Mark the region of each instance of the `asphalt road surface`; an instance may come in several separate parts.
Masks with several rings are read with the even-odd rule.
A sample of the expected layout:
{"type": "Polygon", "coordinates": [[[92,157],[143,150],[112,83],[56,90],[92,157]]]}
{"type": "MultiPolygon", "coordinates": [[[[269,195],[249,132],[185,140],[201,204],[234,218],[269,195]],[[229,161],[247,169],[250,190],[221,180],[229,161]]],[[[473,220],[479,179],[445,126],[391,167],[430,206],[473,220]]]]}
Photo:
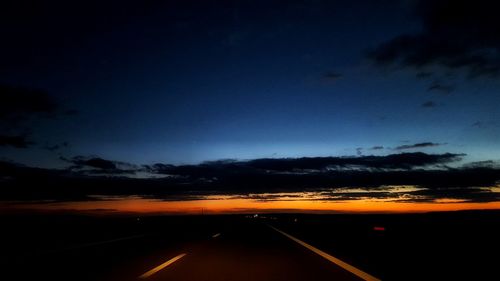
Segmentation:
{"type": "Polygon", "coordinates": [[[304,242],[277,230],[262,222],[247,220],[230,223],[216,224],[198,229],[170,229],[158,233],[140,234],[75,245],[53,251],[39,253],[3,261],[5,280],[173,280],[194,280],[199,281],[208,280],[271,280],[275,281],[314,280],[377,280],[370,275],[339,261],[318,249],[310,247],[304,242]]]}

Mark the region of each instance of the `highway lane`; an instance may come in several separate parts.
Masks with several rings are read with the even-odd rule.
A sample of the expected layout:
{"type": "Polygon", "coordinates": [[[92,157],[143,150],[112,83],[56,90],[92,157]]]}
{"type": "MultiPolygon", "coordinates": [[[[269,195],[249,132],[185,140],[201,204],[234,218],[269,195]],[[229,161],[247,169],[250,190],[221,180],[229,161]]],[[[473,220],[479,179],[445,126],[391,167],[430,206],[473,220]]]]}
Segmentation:
{"type": "MultiPolygon", "coordinates": [[[[103,240],[94,240],[98,235],[92,235],[92,240],[77,244],[70,243],[66,246],[52,249],[48,251],[29,251],[22,245],[25,241],[19,241],[10,235],[11,241],[2,241],[2,245],[9,244],[10,251],[1,251],[0,267],[1,273],[0,280],[73,280],[77,281],[92,280],[136,280],[137,275],[142,269],[153,265],[170,253],[196,246],[197,244],[207,241],[218,227],[217,222],[201,223],[198,219],[191,221],[184,219],[180,223],[174,222],[170,218],[164,222],[160,219],[154,219],[152,225],[144,227],[145,233],[130,235],[125,233],[111,240],[106,234],[103,240]],[[18,253],[15,250],[15,244],[20,244],[18,253]]],[[[83,241],[87,233],[82,229],[83,233],[71,240],[83,241]]],[[[43,240],[37,243],[41,243],[58,244],[47,239],[45,234],[43,240]]],[[[31,232],[32,239],[37,239],[37,232],[31,232]]],[[[53,232],[63,231],[62,227],[57,227],[53,232]]],[[[136,232],[135,224],[131,229],[136,232]]],[[[91,232],[100,231],[93,228],[91,232]]],[[[127,226],[122,229],[127,231],[127,226]]],[[[75,224],[68,227],[76,227],[75,224]]],[[[21,237],[26,238],[26,234],[21,237]]]]}
{"type": "Polygon", "coordinates": [[[363,280],[346,270],[286,237],[262,222],[247,220],[235,220],[224,223],[200,227],[188,227],[184,229],[171,229],[157,233],[125,239],[115,239],[107,243],[89,243],[89,246],[51,253],[46,255],[33,256],[11,265],[3,270],[6,280],[140,280],[198,280],[285,280],[289,281],[300,280],[363,280]]]}
{"type": "Polygon", "coordinates": [[[194,251],[185,251],[186,256],[148,278],[153,281],[166,280],[177,280],[181,281],[196,280],[202,281],[217,280],[239,280],[243,281],[250,280],[296,281],[303,280],[362,280],[344,269],[290,240],[266,225],[258,222],[241,224],[232,228],[228,228],[210,242],[202,245],[194,251]]]}

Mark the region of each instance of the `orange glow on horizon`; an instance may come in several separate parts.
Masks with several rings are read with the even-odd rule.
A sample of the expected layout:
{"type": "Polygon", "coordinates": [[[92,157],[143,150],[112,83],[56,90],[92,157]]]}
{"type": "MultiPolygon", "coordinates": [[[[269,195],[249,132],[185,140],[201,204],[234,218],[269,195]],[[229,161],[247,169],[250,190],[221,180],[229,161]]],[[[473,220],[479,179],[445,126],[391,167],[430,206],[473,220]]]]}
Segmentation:
{"type": "Polygon", "coordinates": [[[235,198],[220,196],[212,198],[209,195],[208,199],[179,201],[166,201],[138,198],[130,198],[111,200],[37,204],[26,204],[18,205],[17,209],[35,209],[49,211],[58,211],[63,210],[72,211],[109,212],[140,213],[144,214],[151,213],[178,214],[207,214],[232,213],[297,212],[312,213],[316,212],[327,213],[343,212],[352,213],[365,213],[394,212],[398,213],[413,212],[448,211],[482,209],[500,209],[500,202],[474,203],[449,200],[443,200],[439,203],[414,203],[391,201],[362,199],[358,200],[340,201],[304,200],[282,200],[266,201],[244,198],[235,198]]]}

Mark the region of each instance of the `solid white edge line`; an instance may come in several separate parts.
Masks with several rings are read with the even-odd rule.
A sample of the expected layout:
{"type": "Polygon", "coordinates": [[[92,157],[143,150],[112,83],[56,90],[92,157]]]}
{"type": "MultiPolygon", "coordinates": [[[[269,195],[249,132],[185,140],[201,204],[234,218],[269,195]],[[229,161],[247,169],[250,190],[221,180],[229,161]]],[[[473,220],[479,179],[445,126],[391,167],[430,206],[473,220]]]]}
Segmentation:
{"type": "Polygon", "coordinates": [[[144,279],[149,277],[166,267],[170,265],[180,259],[186,255],[186,253],[182,253],[184,254],[180,254],[173,258],[150,270],[143,274],[139,276],[140,279],[144,279]]]}
{"type": "Polygon", "coordinates": [[[292,240],[324,258],[346,270],[364,280],[369,281],[381,281],[381,280],[355,267],[341,260],[306,243],[270,225],[271,228],[287,237],[292,240]]]}

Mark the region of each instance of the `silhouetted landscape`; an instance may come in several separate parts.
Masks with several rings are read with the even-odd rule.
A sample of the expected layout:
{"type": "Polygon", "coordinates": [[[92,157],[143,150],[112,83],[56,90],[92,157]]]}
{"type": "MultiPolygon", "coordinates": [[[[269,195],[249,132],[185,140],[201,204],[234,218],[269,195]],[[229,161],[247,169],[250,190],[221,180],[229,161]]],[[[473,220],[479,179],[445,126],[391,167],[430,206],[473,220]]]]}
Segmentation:
{"type": "Polygon", "coordinates": [[[500,3],[488,0],[119,0],[62,1],[2,0],[0,6],[0,260],[3,280],[64,280],[87,281],[165,280],[177,281],[464,280],[496,280],[500,222],[500,3]]]}
{"type": "MultiPolygon", "coordinates": [[[[321,259],[268,227],[273,226],[294,236],[384,280],[486,280],[495,275],[496,260],[492,257],[500,248],[496,241],[500,233],[499,221],[500,213],[496,211],[467,211],[401,215],[357,215],[343,214],[335,215],[289,214],[177,216],[105,216],[58,214],[32,216],[28,215],[2,216],[2,263],[9,280],[133,280],[166,257],[187,252],[185,263],[189,270],[168,275],[159,273],[159,277],[183,280],[220,280],[227,277],[236,280],[295,280],[299,276],[292,277],[281,271],[286,267],[282,261],[266,258],[282,252],[286,255],[299,255],[302,259],[322,263],[321,259]],[[220,261],[207,272],[204,263],[214,262],[214,257],[220,257],[220,261]],[[248,266],[255,267],[255,272],[248,276],[248,266]],[[258,275],[265,270],[269,276],[258,275]],[[232,268],[231,275],[227,275],[228,267],[232,268]],[[219,232],[218,238],[211,237],[219,232]],[[256,264],[249,265],[249,260],[256,264]]],[[[315,267],[302,263],[300,267],[318,280],[331,278],[328,270],[311,272],[315,267]]]]}

